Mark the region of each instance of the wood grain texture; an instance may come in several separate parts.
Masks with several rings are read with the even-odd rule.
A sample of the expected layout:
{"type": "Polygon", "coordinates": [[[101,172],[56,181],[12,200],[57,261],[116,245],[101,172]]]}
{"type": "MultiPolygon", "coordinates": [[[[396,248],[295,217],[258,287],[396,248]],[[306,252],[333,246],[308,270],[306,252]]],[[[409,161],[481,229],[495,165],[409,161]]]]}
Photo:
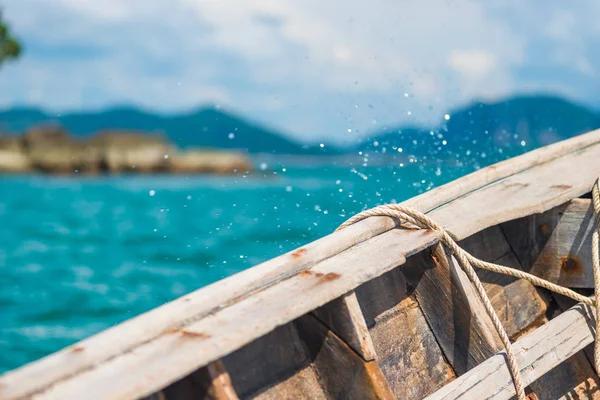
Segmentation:
{"type": "Polygon", "coordinates": [[[376,359],[376,353],[363,315],[354,291],[336,299],[313,311],[313,314],[339,337],[343,340],[367,361],[376,359]]]}
{"type": "Polygon", "coordinates": [[[562,213],[558,215],[560,218],[548,240],[536,259],[530,272],[545,279],[560,285],[575,288],[593,288],[593,278],[591,244],[592,233],[595,225],[592,205],[590,200],[584,199],[573,199],[567,206],[562,213]]]}
{"type": "MultiPolygon", "coordinates": [[[[476,268],[476,271],[497,314],[511,339],[518,337],[523,332],[541,324],[547,310],[549,299],[547,293],[534,287],[531,283],[523,279],[519,279],[476,268]]],[[[521,264],[515,255],[502,230],[497,226],[492,226],[460,242],[460,246],[475,256],[485,261],[494,262],[501,265],[517,269],[522,269],[521,264]]]]}
{"type": "MultiPolygon", "coordinates": [[[[523,384],[528,385],[535,381],[559,364],[576,354],[586,346],[593,341],[593,311],[584,305],[577,305],[515,342],[512,346],[521,369],[523,384]]],[[[463,400],[472,399],[511,399],[515,394],[514,386],[505,360],[505,353],[502,351],[426,398],[430,400],[437,399],[459,399],[463,400]]]]}
{"type": "Polygon", "coordinates": [[[460,375],[484,361],[502,348],[502,344],[489,317],[482,303],[463,270],[459,267],[454,258],[448,255],[441,245],[437,245],[433,254],[422,253],[414,257],[401,269],[409,285],[413,287],[418,303],[422,309],[426,319],[443,351],[456,373],[460,375]]]}
{"type": "MultiPolygon", "coordinates": [[[[531,388],[538,394],[540,398],[558,398],[562,399],[583,398],[588,398],[595,399],[600,398],[600,380],[593,367],[594,352],[592,343],[553,369],[531,385],[531,388]]],[[[576,301],[566,297],[553,293],[552,296],[559,307],[554,313],[558,315],[576,305],[576,301]]]]}
{"type": "Polygon", "coordinates": [[[536,394],[539,399],[563,399],[567,400],[574,399],[600,399],[600,382],[597,375],[591,365],[585,354],[581,350],[569,358],[549,371],[534,382],[530,384],[531,390],[536,394]]]}
{"type": "Polygon", "coordinates": [[[314,316],[309,314],[276,330],[226,357],[225,362],[231,372],[233,384],[242,398],[270,399],[274,400],[306,398],[317,399],[393,399],[392,394],[383,375],[376,362],[366,361],[314,316]]]}
{"type": "Polygon", "coordinates": [[[407,295],[407,286],[399,267],[362,285],[355,290],[364,315],[378,356],[377,360],[396,398],[403,399],[420,399],[432,393],[457,376],[445,358],[414,297],[407,295]]]}
{"type": "Polygon", "coordinates": [[[429,212],[428,216],[442,225],[460,240],[486,228],[503,222],[537,213],[542,213],[590,191],[600,171],[599,146],[595,145],[566,155],[560,158],[493,183],[462,196],[460,201],[454,201],[429,212]],[[581,165],[586,165],[586,168],[577,168],[581,165]]]}
{"type": "Polygon", "coordinates": [[[256,396],[261,392],[263,398],[275,398],[279,396],[286,396],[305,391],[313,396],[324,395],[320,385],[313,386],[316,379],[315,373],[306,369],[311,363],[310,357],[298,333],[296,326],[292,323],[288,323],[261,337],[229,355],[224,358],[223,362],[229,372],[234,388],[241,398],[247,398],[256,396]],[[295,376],[297,372],[306,370],[299,380],[289,380],[289,378],[295,376]]]}
{"type": "Polygon", "coordinates": [[[394,396],[377,362],[373,361],[366,361],[317,319],[311,315],[307,315],[300,318],[296,322],[301,336],[306,344],[314,361],[314,365],[320,376],[329,398],[342,400],[361,399],[380,399],[393,400],[394,396]]]}
{"type": "MultiPolygon", "coordinates": [[[[152,350],[160,353],[163,345],[171,340],[168,332],[173,329],[190,326],[203,320],[212,321],[215,314],[246,300],[304,272],[308,268],[318,265],[354,246],[373,241],[395,226],[395,222],[386,216],[369,219],[330,235],[301,248],[181,298],[30,365],[0,376],[0,399],[13,399],[41,392],[52,393],[50,386],[74,385],[71,381],[97,374],[102,378],[102,364],[128,363],[132,354],[151,352],[145,347],[154,342],[160,347],[152,350]]],[[[600,130],[555,144],[481,170],[410,200],[406,204],[424,211],[433,210],[432,216],[461,238],[499,222],[545,210],[589,190],[592,184],[591,174],[600,167],[599,149],[596,144],[600,139],[600,130]],[[504,203],[500,202],[501,197],[510,199],[504,203]],[[521,196],[524,202],[516,201],[521,196]],[[585,164],[585,169],[577,168],[585,164]]],[[[212,351],[207,358],[196,358],[188,364],[180,365],[164,378],[159,378],[150,373],[147,378],[142,371],[132,373],[127,393],[140,385],[136,379],[152,381],[153,386],[161,385],[165,386],[215,359],[212,351]]],[[[259,328],[256,332],[249,329],[243,340],[218,349],[217,353],[232,351],[266,332],[259,328]]],[[[332,295],[303,303],[303,308],[311,310],[335,298],[337,291],[332,291],[332,295]]],[[[355,283],[342,285],[347,292],[362,283],[358,278],[355,283]]],[[[282,322],[273,314],[268,329],[282,322]]],[[[292,313],[284,318],[289,322],[298,316],[292,313]]]]}

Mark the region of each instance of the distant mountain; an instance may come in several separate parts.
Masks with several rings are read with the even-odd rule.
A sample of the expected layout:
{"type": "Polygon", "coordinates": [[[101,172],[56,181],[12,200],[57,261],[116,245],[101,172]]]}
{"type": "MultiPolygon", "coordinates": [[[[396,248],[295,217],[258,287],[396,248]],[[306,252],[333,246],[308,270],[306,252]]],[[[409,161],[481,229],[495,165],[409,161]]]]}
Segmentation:
{"type": "Polygon", "coordinates": [[[85,136],[99,130],[112,129],[130,129],[153,132],[160,131],[166,134],[173,142],[182,147],[198,146],[231,149],[243,149],[252,153],[260,152],[275,153],[306,153],[317,152],[317,149],[304,147],[280,134],[251,123],[225,112],[212,108],[204,108],[192,113],[167,116],[152,114],[133,108],[117,108],[101,112],[75,113],[60,115],[50,115],[37,109],[17,108],[0,112],[0,131],[11,133],[21,132],[33,125],[52,122],[62,124],[71,134],[85,136]]]}
{"type": "Polygon", "coordinates": [[[441,159],[455,158],[467,161],[475,161],[479,158],[488,158],[488,162],[502,159],[592,130],[600,127],[600,115],[592,110],[557,97],[547,96],[521,96],[490,104],[478,102],[450,113],[450,119],[436,127],[429,129],[399,126],[373,133],[368,139],[353,147],[354,151],[369,151],[381,154],[398,153],[398,149],[402,149],[401,154],[419,157],[441,159]]]}
{"type": "Polygon", "coordinates": [[[35,108],[15,108],[0,112],[0,132],[18,133],[33,125],[48,122],[58,122],[75,135],[88,135],[98,130],[111,129],[130,129],[155,132],[160,130],[181,147],[195,146],[245,150],[251,153],[294,154],[318,154],[331,155],[364,152],[369,152],[375,156],[395,154],[400,157],[412,156],[439,160],[458,159],[466,163],[475,162],[480,158],[487,158],[486,163],[492,162],[600,127],[600,115],[592,110],[557,97],[547,96],[520,96],[488,104],[479,101],[451,112],[449,120],[431,128],[400,126],[389,128],[372,133],[368,138],[355,145],[343,148],[334,146],[304,145],[294,141],[279,133],[250,122],[224,111],[213,108],[204,108],[186,114],[164,115],[150,113],[134,108],[115,108],[107,111],[51,115],[35,108]]]}

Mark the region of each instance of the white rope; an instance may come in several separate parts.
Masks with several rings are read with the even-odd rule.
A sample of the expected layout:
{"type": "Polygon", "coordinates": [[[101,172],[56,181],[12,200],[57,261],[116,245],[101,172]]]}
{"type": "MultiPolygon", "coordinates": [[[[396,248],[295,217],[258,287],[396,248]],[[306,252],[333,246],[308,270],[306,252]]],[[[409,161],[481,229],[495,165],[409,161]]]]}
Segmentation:
{"type": "MultiPolygon", "coordinates": [[[[399,219],[403,225],[425,229],[432,229],[441,233],[441,243],[447,247],[455,256],[460,266],[473,285],[504,346],[507,356],[508,365],[519,400],[526,400],[524,388],[521,380],[520,371],[509,338],[488,297],[482,284],[472,266],[529,281],[535,286],[542,287],[590,306],[596,306],[596,314],[600,316],[600,252],[599,247],[600,225],[600,177],[595,183],[592,191],[593,203],[596,220],[596,228],[593,233],[592,246],[595,300],[581,295],[565,287],[560,286],[523,271],[484,261],[473,256],[461,248],[446,230],[420,211],[398,204],[391,204],[379,206],[362,212],[352,217],[337,228],[339,230],[371,216],[386,216],[399,219]]],[[[597,373],[600,373],[600,344],[599,335],[595,334],[595,342],[594,365],[597,373]]],[[[600,331],[600,318],[596,318],[596,332],[600,331]]]]}

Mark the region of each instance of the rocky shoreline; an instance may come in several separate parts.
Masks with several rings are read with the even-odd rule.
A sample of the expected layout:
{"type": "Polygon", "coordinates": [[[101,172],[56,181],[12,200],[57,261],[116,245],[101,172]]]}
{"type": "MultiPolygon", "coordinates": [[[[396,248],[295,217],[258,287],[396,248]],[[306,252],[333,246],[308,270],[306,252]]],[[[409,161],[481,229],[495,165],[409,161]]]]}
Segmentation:
{"type": "Polygon", "coordinates": [[[88,137],[80,138],[73,137],[60,126],[47,126],[33,127],[21,135],[0,135],[0,173],[25,173],[38,172],[52,174],[110,174],[133,173],[155,173],[192,174],[197,173],[232,174],[249,172],[253,167],[250,158],[242,152],[222,151],[207,149],[180,149],[169,141],[164,135],[144,132],[120,130],[102,131],[88,137]]]}

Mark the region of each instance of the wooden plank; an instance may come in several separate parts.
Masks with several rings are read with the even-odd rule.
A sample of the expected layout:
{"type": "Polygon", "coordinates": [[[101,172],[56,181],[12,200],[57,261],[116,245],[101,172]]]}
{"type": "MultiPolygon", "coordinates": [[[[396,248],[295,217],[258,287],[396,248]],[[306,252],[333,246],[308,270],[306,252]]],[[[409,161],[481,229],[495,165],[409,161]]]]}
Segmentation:
{"type": "Polygon", "coordinates": [[[238,397],[232,385],[230,377],[221,361],[215,361],[184,378],[174,383],[160,392],[158,396],[164,400],[237,400],[238,397]]]}
{"type": "Polygon", "coordinates": [[[592,367],[585,355],[580,351],[572,356],[562,363],[546,373],[536,381],[531,383],[529,387],[536,395],[538,399],[542,400],[565,399],[563,400],[580,399],[600,399],[600,387],[598,377],[592,367]]]}
{"type": "Polygon", "coordinates": [[[568,202],[559,205],[541,214],[534,214],[505,222],[499,225],[524,270],[529,272],[532,266],[549,239],[568,203],[568,202]]]}
{"type": "Polygon", "coordinates": [[[564,210],[550,237],[536,259],[530,271],[532,274],[560,285],[576,288],[593,288],[593,277],[591,243],[593,230],[595,225],[593,208],[590,200],[584,199],[573,199],[564,210]]]}
{"type": "MultiPolygon", "coordinates": [[[[390,218],[380,217],[369,219],[318,240],[308,245],[185,296],[63,350],[28,366],[3,375],[0,379],[0,394],[6,398],[18,398],[42,389],[54,382],[82,371],[160,336],[166,331],[203,318],[213,312],[300,271],[392,228],[396,225],[390,218]]],[[[600,140],[600,130],[551,145],[483,169],[409,200],[406,204],[424,211],[428,211],[490,183],[527,170],[536,165],[548,162],[571,152],[591,146],[600,140]]]]}
{"type": "Polygon", "coordinates": [[[261,337],[224,358],[223,361],[231,375],[232,382],[236,390],[242,398],[252,398],[273,399],[299,397],[303,393],[312,398],[325,398],[326,394],[320,384],[315,369],[310,367],[311,361],[310,356],[298,333],[295,323],[288,323],[261,337]]]}
{"type": "Polygon", "coordinates": [[[97,398],[126,399],[154,392],[197,369],[199,363],[214,361],[295,318],[303,315],[339,296],[405,262],[405,257],[423,249],[438,241],[439,236],[437,232],[425,230],[394,230],[362,243],[303,272],[266,289],[258,295],[248,297],[178,331],[166,334],[129,352],[82,373],[75,379],[65,380],[39,394],[36,398],[67,398],[75,396],[85,387],[86,398],[92,400],[97,398]],[[408,254],[405,249],[412,249],[408,254]]]}
{"type": "MultiPolygon", "coordinates": [[[[544,292],[537,289],[530,283],[523,279],[518,280],[512,277],[484,270],[475,269],[496,312],[509,336],[513,340],[524,332],[532,328],[541,325],[546,313],[549,300],[544,292]]],[[[517,269],[522,269],[521,265],[499,226],[492,226],[458,243],[462,248],[480,259],[517,269]]]]}
{"type": "Polygon", "coordinates": [[[339,337],[343,340],[367,361],[374,360],[377,356],[363,315],[354,291],[336,299],[313,311],[313,314],[339,337]]]}
{"type": "MultiPolygon", "coordinates": [[[[569,390],[573,398],[598,398],[600,395],[600,381],[593,367],[594,353],[593,345],[591,344],[567,360],[542,377],[539,381],[532,384],[532,388],[541,394],[540,396],[544,395],[549,398],[555,398],[559,397],[547,392],[551,390],[556,394],[562,394],[569,390]]],[[[556,312],[565,311],[576,305],[575,301],[571,299],[555,293],[551,294],[555,300],[559,308],[556,312]]]]}
{"type": "Polygon", "coordinates": [[[312,355],[315,367],[325,386],[328,398],[344,400],[357,399],[394,399],[394,396],[385,378],[376,361],[366,361],[339,338],[315,317],[309,314],[302,317],[296,321],[299,331],[312,355]]]}
{"type": "Polygon", "coordinates": [[[486,186],[461,197],[459,201],[454,201],[432,211],[427,215],[447,229],[459,240],[466,238],[474,233],[503,222],[537,213],[542,213],[583,194],[590,191],[600,170],[600,148],[596,145],[564,156],[558,159],[486,186]],[[577,168],[581,165],[586,165],[586,168],[577,168]]]}
{"type": "Polygon", "coordinates": [[[402,269],[408,284],[415,288],[416,299],[421,307],[429,325],[445,355],[457,374],[461,375],[487,359],[502,348],[502,343],[476,292],[466,275],[451,256],[447,255],[441,245],[437,245],[433,254],[423,253],[411,258],[411,262],[407,263],[402,269]]]}
{"type": "MultiPolygon", "coordinates": [[[[524,385],[529,385],[549,371],[578,352],[593,341],[594,321],[593,312],[590,308],[582,305],[577,305],[542,326],[514,343],[512,347],[521,370],[524,385]]],[[[486,361],[442,388],[427,398],[428,400],[441,399],[458,399],[464,400],[471,399],[510,399],[515,395],[515,391],[511,376],[505,361],[505,352],[501,351],[486,361]]]]}
{"type": "Polygon", "coordinates": [[[223,360],[231,374],[233,384],[242,397],[266,400],[295,399],[299,398],[324,399],[369,398],[391,399],[392,395],[383,375],[375,361],[366,361],[339,338],[314,316],[306,315],[297,320],[280,327],[228,356],[223,360]]]}
{"type": "Polygon", "coordinates": [[[420,399],[432,393],[457,376],[445,358],[414,297],[407,294],[407,285],[399,267],[358,287],[356,293],[378,355],[377,360],[396,398],[407,399],[420,399]]]}

